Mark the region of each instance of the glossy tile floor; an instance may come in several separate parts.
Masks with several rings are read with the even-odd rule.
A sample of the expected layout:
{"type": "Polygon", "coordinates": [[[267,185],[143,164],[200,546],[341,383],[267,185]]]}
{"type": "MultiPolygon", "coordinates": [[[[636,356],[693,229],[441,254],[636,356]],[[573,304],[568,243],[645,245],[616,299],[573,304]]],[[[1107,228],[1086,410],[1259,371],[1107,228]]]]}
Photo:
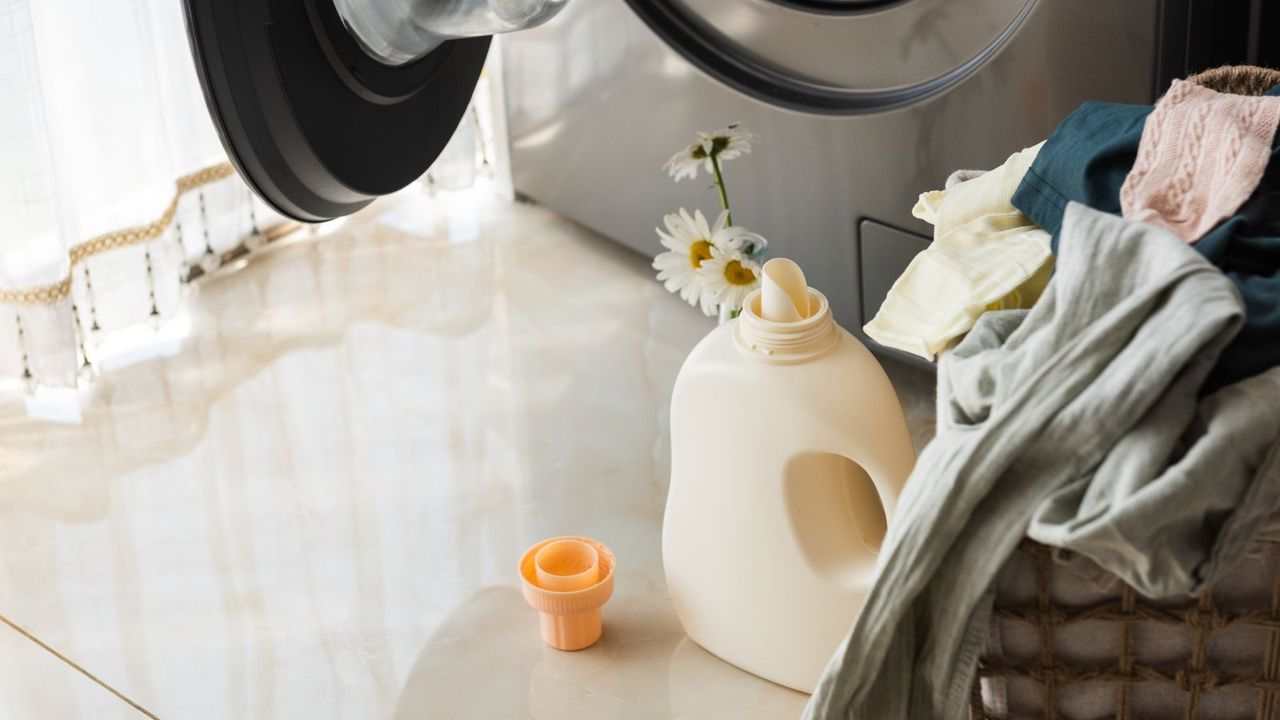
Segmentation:
{"type": "MultiPolygon", "coordinates": [[[[69,402],[76,424],[32,419],[22,396],[0,396],[0,672],[0,718],[784,718],[798,715],[807,697],[754,677],[709,655],[684,636],[668,602],[660,565],[660,526],[668,473],[667,400],[682,358],[712,324],[655,283],[646,261],[541,208],[503,203],[478,190],[439,200],[411,193],[375,205],[344,224],[269,251],[241,269],[210,278],[194,291],[185,317],[108,362],[94,386],[69,402]],[[581,653],[559,653],[541,645],[535,616],[519,595],[514,565],[523,548],[542,537],[568,533],[592,535],[614,548],[620,568],[601,643],[581,653]]],[[[930,377],[892,368],[919,443],[931,433],[930,377]]],[[[41,414],[67,414],[68,399],[40,398],[41,414]]]]}

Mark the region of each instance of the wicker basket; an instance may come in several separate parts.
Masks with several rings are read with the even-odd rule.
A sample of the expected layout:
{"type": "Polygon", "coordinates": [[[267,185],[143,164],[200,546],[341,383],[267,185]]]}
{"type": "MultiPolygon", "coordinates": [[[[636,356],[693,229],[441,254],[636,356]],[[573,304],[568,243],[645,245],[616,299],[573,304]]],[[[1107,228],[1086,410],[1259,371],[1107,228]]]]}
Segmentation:
{"type": "MultiPolygon", "coordinates": [[[[996,582],[996,598],[988,648],[979,665],[970,707],[970,718],[1088,720],[1115,718],[1123,720],[1190,718],[1221,720],[1276,718],[1280,715],[1280,519],[1279,515],[1256,539],[1244,559],[1203,597],[1153,601],[1081,557],[1070,557],[1027,539],[1005,564],[996,582]]],[[[1280,71],[1232,65],[1197,74],[1188,79],[1216,91],[1258,96],[1280,83],[1280,71]]]]}
{"type": "Polygon", "coordinates": [[[1187,80],[1221,93],[1255,96],[1260,96],[1280,83],[1280,70],[1243,65],[1239,66],[1225,66],[1208,70],[1188,77],[1187,80]]]}

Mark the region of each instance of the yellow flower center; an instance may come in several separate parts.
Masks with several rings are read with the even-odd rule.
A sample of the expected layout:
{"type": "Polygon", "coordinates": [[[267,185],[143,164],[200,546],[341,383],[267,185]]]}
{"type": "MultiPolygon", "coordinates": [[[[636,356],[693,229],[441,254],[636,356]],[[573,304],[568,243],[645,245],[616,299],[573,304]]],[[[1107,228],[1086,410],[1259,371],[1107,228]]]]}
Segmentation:
{"type": "Polygon", "coordinates": [[[737,260],[733,260],[725,265],[724,274],[726,281],[733,285],[748,285],[753,284],[756,280],[756,274],[750,269],[744,266],[737,260]]]}
{"type": "Polygon", "coordinates": [[[696,160],[701,160],[705,159],[710,155],[713,159],[717,156],[730,145],[730,138],[726,136],[713,136],[711,139],[711,148],[709,153],[704,145],[701,143],[694,144],[690,149],[690,157],[696,160]]]}
{"type": "Polygon", "coordinates": [[[691,266],[696,269],[699,268],[703,261],[712,258],[712,245],[709,240],[697,240],[690,246],[689,257],[691,266]]]}

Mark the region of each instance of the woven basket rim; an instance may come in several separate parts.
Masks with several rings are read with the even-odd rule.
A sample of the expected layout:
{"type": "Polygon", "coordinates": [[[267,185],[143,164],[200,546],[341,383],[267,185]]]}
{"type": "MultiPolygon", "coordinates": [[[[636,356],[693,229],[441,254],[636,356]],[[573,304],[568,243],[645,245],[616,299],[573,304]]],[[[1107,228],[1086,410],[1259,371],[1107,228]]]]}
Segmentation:
{"type": "Polygon", "coordinates": [[[1256,96],[1263,94],[1280,83],[1280,70],[1258,66],[1246,65],[1227,65],[1206,70],[1187,77],[1186,81],[1223,93],[1256,96]]]}

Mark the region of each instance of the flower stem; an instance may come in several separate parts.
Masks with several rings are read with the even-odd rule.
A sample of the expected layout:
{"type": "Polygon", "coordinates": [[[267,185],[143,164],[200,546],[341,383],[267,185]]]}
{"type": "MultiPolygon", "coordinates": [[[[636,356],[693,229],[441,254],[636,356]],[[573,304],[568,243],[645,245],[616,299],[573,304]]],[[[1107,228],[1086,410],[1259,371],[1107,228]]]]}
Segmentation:
{"type": "Polygon", "coordinates": [[[722,206],[727,213],[726,218],[726,224],[731,226],[733,223],[728,200],[727,193],[718,158],[718,153],[713,152],[710,156],[711,163],[722,206]]]}

